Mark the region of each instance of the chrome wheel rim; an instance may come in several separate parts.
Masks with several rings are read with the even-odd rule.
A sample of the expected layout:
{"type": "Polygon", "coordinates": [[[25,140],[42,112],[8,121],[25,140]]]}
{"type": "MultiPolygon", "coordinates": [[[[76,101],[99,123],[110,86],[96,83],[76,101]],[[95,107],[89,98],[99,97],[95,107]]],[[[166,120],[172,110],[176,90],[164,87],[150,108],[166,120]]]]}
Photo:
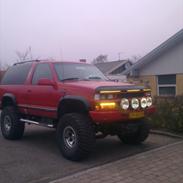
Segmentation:
{"type": "Polygon", "coordinates": [[[12,124],[10,116],[5,116],[4,119],[4,128],[7,133],[9,133],[9,132],[11,129],[12,124]]]}
{"type": "Polygon", "coordinates": [[[64,141],[67,147],[72,148],[75,146],[77,138],[76,137],[76,133],[74,129],[70,126],[67,126],[64,130],[63,135],[64,141]]]}

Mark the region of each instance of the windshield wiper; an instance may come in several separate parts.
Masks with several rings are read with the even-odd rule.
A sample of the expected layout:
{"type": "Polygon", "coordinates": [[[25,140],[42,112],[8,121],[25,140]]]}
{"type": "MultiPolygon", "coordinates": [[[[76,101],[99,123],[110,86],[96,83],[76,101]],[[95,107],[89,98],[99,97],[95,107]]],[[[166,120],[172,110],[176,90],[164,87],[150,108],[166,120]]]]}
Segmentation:
{"type": "Polygon", "coordinates": [[[78,80],[88,81],[93,80],[101,80],[102,78],[98,76],[90,76],[90,77],[82,79],[80,78],[74,77],[62,79],[61,81],[65,81],[78,80]]]}
{"type": "Polygon", "coordinates": [[[72,78],[67,78],[60,80],[63,81],[76,80],[80,80],[80,78],[74,77],[70,77],[72,78]]]}
{"type": "Polygon", "coordinates": [[[101,77],[97,76],[91,76],[86,79],[95,79],[93,80],[98,79],[103,79],[101,77]]]}

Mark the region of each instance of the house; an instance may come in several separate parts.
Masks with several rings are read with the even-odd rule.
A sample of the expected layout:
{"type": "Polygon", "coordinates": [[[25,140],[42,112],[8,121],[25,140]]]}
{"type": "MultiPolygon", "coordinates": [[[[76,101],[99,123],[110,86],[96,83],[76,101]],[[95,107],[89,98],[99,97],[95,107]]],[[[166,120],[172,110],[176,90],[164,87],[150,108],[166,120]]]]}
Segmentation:
{"type": "Polygon", "coordinates": [[[95,64],[96,67],[102,72],[103,72],[104,75],[111,79],[122,81],[126,81],[126,76],[122,74],[125,70],[129,68],[132,64],[129,60],[118,60],[120,61],[115,61],[99,63],[95,64]]]}
{"type": "Polygon", "coordinates": [[[141,84],[148,86],[152,89],[152,95],[155,96],[170,96],[183,95],[183,29],[181,29],[181,30],[164,42],[156,48],[149,53],[143,57],[135,64],[125,71],[122,73],[127,75],[129,81],[133,81],[137,82],[137,81],[141,84]]]}

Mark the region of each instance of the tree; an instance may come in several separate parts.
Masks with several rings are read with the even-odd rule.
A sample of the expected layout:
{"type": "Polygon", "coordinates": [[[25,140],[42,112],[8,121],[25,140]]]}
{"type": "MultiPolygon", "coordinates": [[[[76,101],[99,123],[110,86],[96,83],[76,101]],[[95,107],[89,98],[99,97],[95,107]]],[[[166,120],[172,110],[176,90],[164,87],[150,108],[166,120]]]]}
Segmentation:
{"type": "Polygon", "coordinates": [[[16,52],[17,58],[18,56],[17,62],[20,62],[28,60],[32,60],[32,50],[30,45],[25,51],[25,52],[16,51],[16,52]]]}
{"type": "Polygon", "coordinates": [[[10,66],[9,63],[3,63],[0,59],[0,71],[6,71],[9,67],[10,66]]]}
{"type": "Polygon", "coordinates": [[[92,62],[94,64],[107,62],[108,58],[107,59],[108,55],[105,55],[101,54],[95,58],[92,62]]]}
{"type": "Polygon", "coordinates": [[[130,59],[130,61],[132,61],[134,63],[138,61],[141,57],[140,55],[132,55],[130,59]]]}

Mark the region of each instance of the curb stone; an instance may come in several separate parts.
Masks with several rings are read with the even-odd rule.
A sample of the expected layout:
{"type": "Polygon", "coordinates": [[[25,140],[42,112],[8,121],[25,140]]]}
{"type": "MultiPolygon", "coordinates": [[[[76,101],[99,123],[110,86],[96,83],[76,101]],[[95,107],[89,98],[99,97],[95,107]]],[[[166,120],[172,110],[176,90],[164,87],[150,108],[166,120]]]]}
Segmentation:
{"type": "Polygon", "coordinates": [[[180,135],[169,132],[158,130],[151,130],[150,133],[153,134],[162,135],[171,137],[175,138],[179,138],[183,139],[183,135],[180,135]]]}

